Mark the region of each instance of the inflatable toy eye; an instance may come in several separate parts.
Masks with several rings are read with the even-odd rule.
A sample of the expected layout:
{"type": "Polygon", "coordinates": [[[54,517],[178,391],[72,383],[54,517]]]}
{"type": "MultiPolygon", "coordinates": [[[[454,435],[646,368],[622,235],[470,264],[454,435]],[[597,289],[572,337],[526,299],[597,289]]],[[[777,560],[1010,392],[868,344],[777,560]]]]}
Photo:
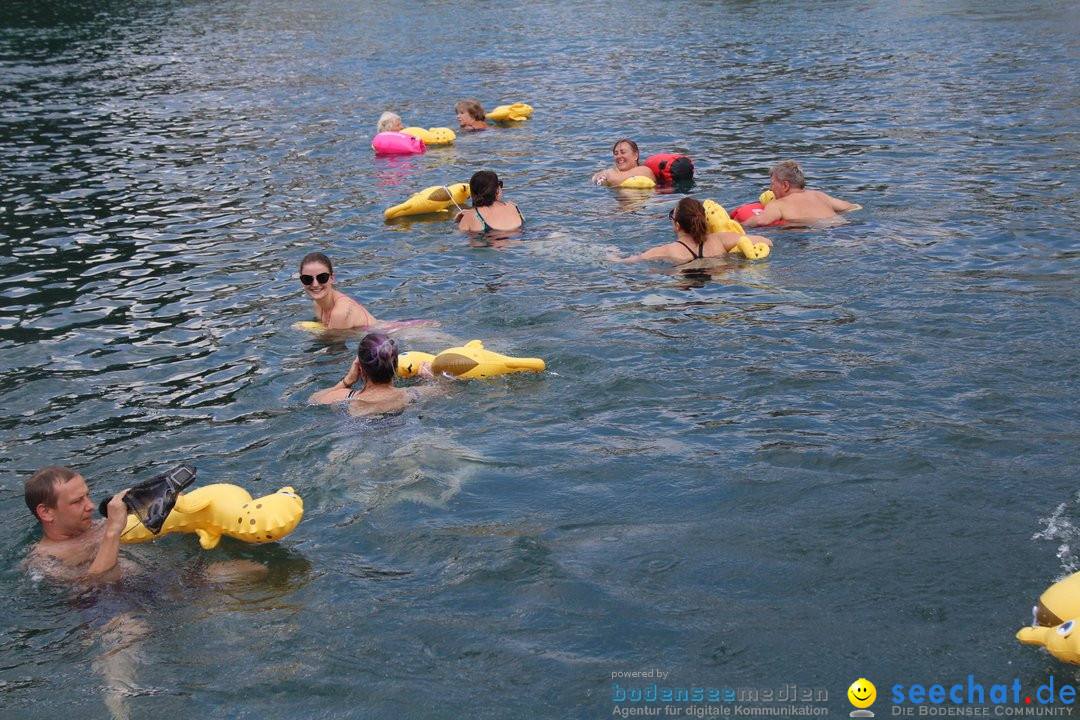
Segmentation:
{"type": "Polygon", "coordinates": [[[1073,628],[1075,621],[1071,620],[1064,623],[1057,628],[1057,633],[1063,637],[1067,637],[1071,632],[1073,628]]]}

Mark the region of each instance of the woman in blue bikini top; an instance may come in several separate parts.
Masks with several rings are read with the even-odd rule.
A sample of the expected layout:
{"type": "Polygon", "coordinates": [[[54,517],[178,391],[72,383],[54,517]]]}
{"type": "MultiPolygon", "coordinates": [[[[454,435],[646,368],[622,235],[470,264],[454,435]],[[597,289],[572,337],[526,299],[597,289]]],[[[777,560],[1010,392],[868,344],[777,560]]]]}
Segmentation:
{"type": "Polygon", "coordinates": [[[522,226],[524,221],[520,211],[515,204],[502,199],[502,182],[494,171],[483,170],[475,173],[470,180],[470,189],[474,207],[461,211],[456,218],[459,230],[481,233],[519,230],[522,226]]]}

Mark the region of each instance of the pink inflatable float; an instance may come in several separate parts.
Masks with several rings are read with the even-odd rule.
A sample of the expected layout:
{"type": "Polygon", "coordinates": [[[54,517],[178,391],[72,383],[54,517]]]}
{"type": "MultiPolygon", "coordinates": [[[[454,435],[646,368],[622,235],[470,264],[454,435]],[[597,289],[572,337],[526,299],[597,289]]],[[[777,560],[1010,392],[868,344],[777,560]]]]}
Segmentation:
{"type": "Polygon", "coordinates": [[[385,154],[413,154],[425,152],[426,147],[423,141],[413,136],[400,132],[383,132],[376,134],[372,142],[372,147],[376,153],[385,154]]]}

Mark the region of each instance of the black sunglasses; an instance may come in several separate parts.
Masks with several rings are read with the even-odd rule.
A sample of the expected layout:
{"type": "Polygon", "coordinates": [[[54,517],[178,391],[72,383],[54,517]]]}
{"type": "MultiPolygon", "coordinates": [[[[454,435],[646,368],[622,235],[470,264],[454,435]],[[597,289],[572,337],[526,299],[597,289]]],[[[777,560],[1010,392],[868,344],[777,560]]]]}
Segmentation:
{"type": "Polygon", "coordinates": [[[668,215],[669,219],[670,219],[674,220],[674,216],[675,210],[674,208],[669,211],[668,215]]]}
{"type": "Polygon", "coordinates": [[[324,284],[329,280],[331,273],[327,272],[321,273],[314,276],[305,274],[300,274],[300,280],[303,285],[311,285],[316,279],[320,284],[324,284]]]}

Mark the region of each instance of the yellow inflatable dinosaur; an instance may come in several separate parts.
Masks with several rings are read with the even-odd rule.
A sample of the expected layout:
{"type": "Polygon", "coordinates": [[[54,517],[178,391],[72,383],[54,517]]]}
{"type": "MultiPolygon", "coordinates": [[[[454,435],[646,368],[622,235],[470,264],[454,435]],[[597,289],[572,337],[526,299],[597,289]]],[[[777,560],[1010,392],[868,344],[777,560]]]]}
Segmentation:
{"type": "MultiPolygon", "coordinates": [[[[741,235],[737,242],[736,246],[730,249],[728,253],[740,253],[748,259],[762,259],[768,256],[771,250],[770,246],[764,243],[754,243],[745,235],[745,231],[739,223],[731,218],[723,207],[709,198],[702,203],[705,210],[707,226],[709,233],[728,232],[735,232],[741,235]]],[[[772,191],[766,191],[770,196],[772,191]]]]}
{"type": "Polygon", "coordinates": [[[159,534],[155,535],[142,525],[137,516],[130,514],[121,538],[124,543],[138,543],[147,541],[171,532],[193,532],[198,536],[201,546],[208,550],[217,546],[223,534],[246,542],[263,543],[278,540],[294,530],[303,516],[303,502],[291,487],[285,487],[272,494],[253,499],[245,489],[229,484],[211,484],[179,495],[159,534]]]}
{"type": "Polygon", "coordinates": [[[531,115],[533,111],[532,107],[524,103],[514,103],[509,105],[502,105],[497,107],[490,112],[486,113],[486,118],[496,122],[519,121],[527,120],[531,115]]]}
{"type": "Polygon", "coordinates": [[[1025,644],[1045,647],[1047,651],[1059,659],[1072,664],[1080,665],[1080,629],[1076,620],[1070,620],[1053,627],[1026,627],[1017,632],[1016,637],[1020,642],[1025,644]]]}
{"type": "Polygon", "coordinates": [[[530,371],[538,372],[545,370],[545,362],[538,358],[518,358],[506,356],[485,349],[480,340],[474,340],[461,347],[450,348],[441,352],[437,355],[413,351],[402,353],[398,356],[397,373],[399,377],[412,377],[418,373],[423,362],[431,363],[432,372],[436,375],[444,374],[460,378],[484,378],[508,373],[530,371]]]}
{"type": "Polygon", "coordinates": [[[470,197],[470,189],[467,183],[457,183],[450,185],[442,185],[432,186],[414,194],[405,202],[383,211],[386,220],[404,216],[421,214],[445,212],[451,205],[460,206],[470,197]]]}
{"type": "Polygon", "coordinates": [[[456,134],[449,128],[442,127],[425,129],[420,127],[406,127],[401,132],[417,138],[421,140],[428,146],[435,146],[451,144],[456,140],[456,134]]]}

